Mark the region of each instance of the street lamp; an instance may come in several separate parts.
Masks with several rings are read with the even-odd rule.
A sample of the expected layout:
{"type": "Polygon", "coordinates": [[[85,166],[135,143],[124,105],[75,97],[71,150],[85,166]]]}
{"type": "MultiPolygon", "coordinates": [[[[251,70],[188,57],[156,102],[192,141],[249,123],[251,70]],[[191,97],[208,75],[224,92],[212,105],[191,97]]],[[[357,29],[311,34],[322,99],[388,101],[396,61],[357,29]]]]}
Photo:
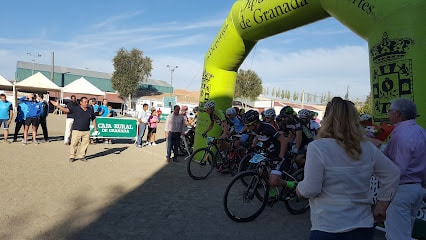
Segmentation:
{"type": "Polygon", "coordinates": [[[171,79],[170,83],[171,81],[172,92],[173,94],[173,73],[178,66],[167,65],[167,69],[168,67],[171,73],[171,79]]]}
{"type": "Polygon", "coordinates": [[[64,87],[65,78],[64,80],[65,77],[65,74],[69,74],[71,72],[63,72],[65,73],[61,73],[61,87],[64,87]]]}
{"type": "Polygon", "coordinates": [[[63,72],[65,73],[61,73],[61,88],[62,86],[61,91],[61,98],[60,102],[62,105],[63,101],[63,89],[62,89],[64,86],[65,79],[63,78],[65,78],[65,74],[71,73],[69,72],[63,72]]]}
{"type": "Polygon", "coordinates": [[[37,54],[37,55],[29,53],[30,52],[27,52],[27,56],[33,56],[32,63],[32,73],[31,75],[35,74],[34,73],[34,68],[36,56],[37,57],[41,58],[42,55],[38,53],[37,54]]]}

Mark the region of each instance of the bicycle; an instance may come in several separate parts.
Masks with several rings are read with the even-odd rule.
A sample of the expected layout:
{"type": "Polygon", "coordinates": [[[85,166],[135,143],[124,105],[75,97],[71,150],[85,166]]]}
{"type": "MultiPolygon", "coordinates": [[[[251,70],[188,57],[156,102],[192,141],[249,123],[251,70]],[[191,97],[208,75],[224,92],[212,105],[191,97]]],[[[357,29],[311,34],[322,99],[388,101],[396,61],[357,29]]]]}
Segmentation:
{"type": "Polygon", "coordinates": [[[238,149],[234,149],[233,144],[238,136],[233,136],[228,140],[231,144],[231,150],[226,152],[220,152],[218,145],[218,141],[227,141],[220,139],[216,139],[212,137],[207,137],[207,147],[198,149],[196,150],[190,155],[187,167],[187,170],[190,177],[195,180],[202,180],[206,178],[212,172],[215,167],[222,173],[230,173],[234,176],[237,171],[240,159],[245,155],[245,151],[238,149]]]}
{"type": "Polygon", "coordinates": [[[179,145],[178,148],[178,156],[183,156],[187,155],[189,156],[192,154],[193,150],[194,141],[193,141],[195,133],[194,129],[192,128],[190,128],[186,130],[184,135],[181,136],[181,140],[179,145]]]}
{"type": "MultiPolygon", "coordinates": [[[[253,166],[257,166],[253,170],[249,170],[238,173],[231,181],[228,185],[224,193],[223,202],[225,212],[228,217],[237,222],[248,222],[253,220],[262,213],[266,206],[272,207],[277,201],[283,201],[288,211],[293,214],[301,214],[305,212],[309,209],[309,203],[308,199],[299,198],[296,194],[295,188],[291,189],[287,187],[271,187],[269,184],[269,177],[271,170],[271,160],[262,154],[255,154],[250,161],[253,166]]],[[[282,176],[285,180],[299,182],[303,179],[304,169],[299,169],[291,174],[282,169],[282,176]]]]}

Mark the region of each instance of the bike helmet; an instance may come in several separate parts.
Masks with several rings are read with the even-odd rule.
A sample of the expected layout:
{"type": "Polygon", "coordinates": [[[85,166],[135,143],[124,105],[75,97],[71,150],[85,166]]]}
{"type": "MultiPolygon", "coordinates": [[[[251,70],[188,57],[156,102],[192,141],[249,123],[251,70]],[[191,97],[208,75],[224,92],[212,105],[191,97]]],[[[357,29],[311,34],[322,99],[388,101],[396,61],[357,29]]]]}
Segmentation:
{"type": "Polygon", "coordinates": [[[276,114],[274,109],[272,108],[270,108],[264,111],[264,117],[274,117],[276,114]]]}
{"type": "Polygon", "coordinates": [[[370,114],[366,113],[362,114],[360,116],[360,121],[372,121],[372,116],[370,114]]]}
{"type": "Polygon", "coordinates": [[[247,111],[244,115],[244,124],[249,125],[253,124],[254,123],[259,121],[259,113],[256,111],[254,110],[251,110],[247,111]]]}
{"type": "Polygon", "coordinates": [[[205,103],[204,106],[205,109],[212,108],[216,107],[215,106],[215,103],[213,101],[209,101],[205,103]]]}
{"type": "Polygon", "coordinates": [[[299,118],[310,118],[311,116],[311,111],[306,109],[302,109],[298,112],[299,118]]]}
{"type": "Polygon", "coordinates": [[[282,116],[287,115],[293,115],[294,111],[292,107],[288,106],[283,107],[280,111],[280,115],[282,116]]]}
{"type": "Polygon", "coordinates": [[[234,107],[231,107],[226,110],[226,115],[235,115],[236,113],[236,111],[234,107]]]}

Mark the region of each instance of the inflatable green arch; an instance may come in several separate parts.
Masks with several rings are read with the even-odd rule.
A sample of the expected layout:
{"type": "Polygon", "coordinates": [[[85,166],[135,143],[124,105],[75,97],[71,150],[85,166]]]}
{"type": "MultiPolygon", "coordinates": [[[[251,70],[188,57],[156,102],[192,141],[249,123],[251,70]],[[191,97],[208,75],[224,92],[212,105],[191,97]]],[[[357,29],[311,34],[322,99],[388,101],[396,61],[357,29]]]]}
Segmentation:
{"type": "MultiPolygon", "coordinates": [[[[224,110],[232,105],[237,70],[258,40],[280,33],[329,17],[335,18],[359,36],[368,42],[369,52],[371,90],[373,101],[373,116],[376,122],[387,122],[387,113],[390,104],[390,100],[401,97],[409,98],[416,102],[420,116],[417,121],[421,126],[426,127],[426,93],[422,93],[426,88],[426,29],[424,25],[426,21],[426,1],[422,0],[237,0],[207,53],[205,59],[200,95],[200,108],[206,101],[214,100],[218,109],[224,110]]],[[[197,123],[197,132],[195,142],[196,148],[206,145],[200,135],[207,127],[210,120],[205,113],[200,113],[197,123]]],[[[220,130],[216,125],[211,134],[219,135],[220,130]]]]}
{"type": "MultiPolygon", "coordinates": [[[[200,108],[206,101],[214,100],[218,109],[224,110],[232,105],[237,70],[258,40],[332,16],[368,42],[369,49],[371,90],[373,101],[373,116],[376,122],[387,122],[387,112],[390,104],[390,100],[401,97],[409,98],[416,102],[420,116],[417,121],[421,126],[426,127],[426,94],[421,94],[426,88],[426,29],[423,25],[426,21],[426,1],[421,0],[274,0],[237,0],[207,53],[205,59],[200,95],[200,108]]],[[[197,126],[196,147],[204,144],[199,133],[204,131],[209,123],[208,115],[200,114],[197,126]]],[[[218,135],[220,130],[217,126],[212,133],[218,135]]]]}

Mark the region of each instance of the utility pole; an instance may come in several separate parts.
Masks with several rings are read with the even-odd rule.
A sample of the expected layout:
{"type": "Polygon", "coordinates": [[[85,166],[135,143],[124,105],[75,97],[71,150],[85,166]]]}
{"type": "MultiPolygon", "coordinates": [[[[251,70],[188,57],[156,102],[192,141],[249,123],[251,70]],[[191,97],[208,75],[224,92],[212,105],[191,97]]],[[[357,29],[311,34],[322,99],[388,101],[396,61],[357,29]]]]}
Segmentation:
{"type": "Polygon", "coordinates": [[[51,60],[52,64],[51,75],[51,81],[54,82],[54,51],[52,51],[51,60]]]}
{"type": "Polygon", "coordinates": [[[173,89],[174,91],[173,86],[173,74],[176,68],[178,68],[178,66],[167,65],[167,68],[169,68],[171,75],[170,84],[171,82],[172,91],[171,95],[173,95],[173,89]]]}

